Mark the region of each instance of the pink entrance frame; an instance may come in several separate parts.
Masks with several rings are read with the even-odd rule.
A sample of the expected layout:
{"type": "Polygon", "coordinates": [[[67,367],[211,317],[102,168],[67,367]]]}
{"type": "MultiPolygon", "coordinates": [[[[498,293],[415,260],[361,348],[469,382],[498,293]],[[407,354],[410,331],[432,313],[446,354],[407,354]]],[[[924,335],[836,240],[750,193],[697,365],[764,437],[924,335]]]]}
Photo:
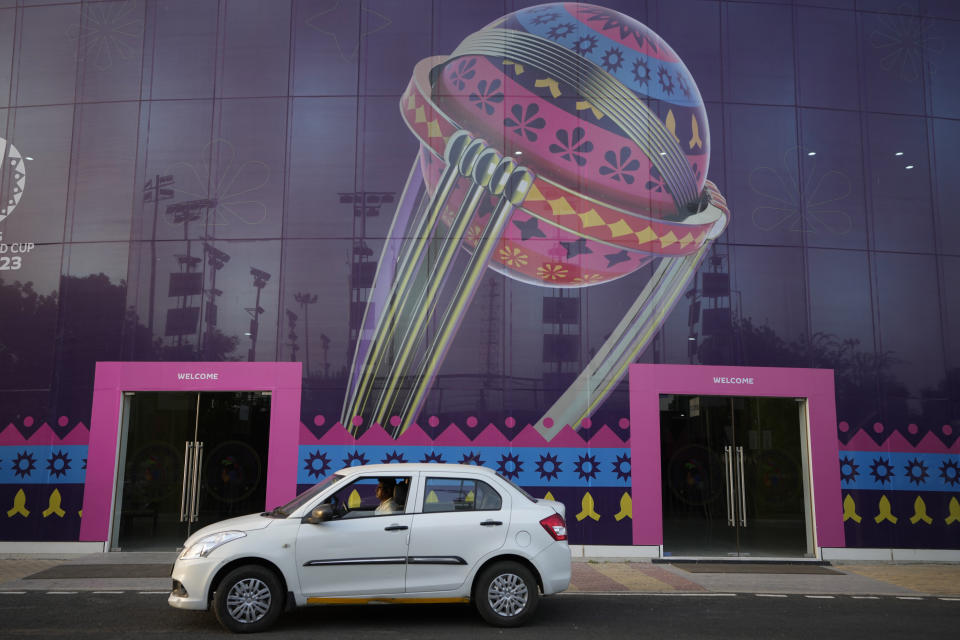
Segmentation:
{"type": "Polygon", "coordinates": [[[266,504],[272,505],[285,503],[295,496],[297,468],[289,462],[297,459],[301,394],[301,363],[261,362],[196,362],[190,363],[162,362],[98,362],[96,367],[83,507],[79,539],[83,541],[107,541],[109,537],[111,510],[119,461],[117,460],[123,391],[268,391],[272,393],[267,468],[266,504]]]}
{"type": "Polygon", "coordinates": [[[845,547],[842,517],[838,440],[836,433],[836,414],[833,370],[748,367],[634,364],[630,367],[629,386],[631,414],[632,498],[636,516],[633,520],[633,541],[635,545],[663,545],[660,431],[660,394],[728,396],[756,396],[806,398],[809,429],[808,438],[812,501],[816,547],[845,547]]]}

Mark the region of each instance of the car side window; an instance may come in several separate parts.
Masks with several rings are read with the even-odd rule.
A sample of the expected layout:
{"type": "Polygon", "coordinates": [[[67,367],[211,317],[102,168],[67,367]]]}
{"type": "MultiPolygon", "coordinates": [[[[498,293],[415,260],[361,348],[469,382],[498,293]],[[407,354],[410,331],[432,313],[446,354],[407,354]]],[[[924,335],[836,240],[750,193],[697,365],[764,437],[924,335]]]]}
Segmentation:
{"type": "Polygon", "coordinates": [[[388,515],[405,512],[406,498],[410,483],[410,476],[388,476],[386,477],[366,477],[360,478],[340,489],[324,501],[333,507],[334,517],[344,519],[388,515]]]}
{"type": "Polygon", "coordinates": [[[499,510],[502,505],[502,499],[498,492],[488,484],[479,480],[459,478],[430,478],[426,480],[422,510],[425,513],[499,510]]]}

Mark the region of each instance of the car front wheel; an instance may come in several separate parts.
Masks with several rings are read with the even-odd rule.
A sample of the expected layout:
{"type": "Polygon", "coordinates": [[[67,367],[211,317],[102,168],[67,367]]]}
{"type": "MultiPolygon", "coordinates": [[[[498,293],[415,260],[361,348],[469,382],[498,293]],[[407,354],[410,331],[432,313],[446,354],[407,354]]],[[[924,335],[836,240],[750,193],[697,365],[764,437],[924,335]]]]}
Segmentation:
{"type": "Polygon", "coordinates": [[[518,563],[504,561],[490,566],[482,572],[475,586],[473,595],[476,608],[485,621],[492,625],[502,627],[514,627],[524,624],[534,612],[539,600],[539,593],[536,581],[528,568],[518,563]]]}
{"type": "Polygon", "coordinates": [[[261,566],[251,565],[240,567],[230,572],[221,582],[214,595],[214,611],[219,622],[228,630],[237,633],[251,633],[265,630],[274,624],[283,610],[283,592],[280,580],[273,571],[261,566]]]}

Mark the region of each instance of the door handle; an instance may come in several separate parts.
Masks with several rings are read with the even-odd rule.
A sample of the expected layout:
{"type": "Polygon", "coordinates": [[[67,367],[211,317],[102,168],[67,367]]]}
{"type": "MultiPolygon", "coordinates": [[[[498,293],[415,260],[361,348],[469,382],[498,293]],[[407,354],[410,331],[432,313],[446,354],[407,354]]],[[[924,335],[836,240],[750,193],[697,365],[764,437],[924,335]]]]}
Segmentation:
{"type": "Polygon", "coordinates": [[[193,477],[193,494],[192,507],[190,517],[190,522],[195,522],[198,520],[200,496],[200,474],[202,467],[202,462],[204,442],[197,442],[195,446],[193,477]]]}
{"type": "Polygon", "coordinates": [[[739,478],[740,518],[740,524],[743,528],[747,526],[745,491],[744,460],[743,446],[739,446],[737,450],[738,472],[739,478]]]}
{"type": "Polygon", "coordinates": [[[491,520],[487,520],[480,523],[481,526],[500,526],[503,524],[502,521],[491,520]]]}
{"type": "Polygon", "coordinates": [[[407,530],[409,527],[405,525],[392,525],[385,527],[384,531],[394,531],[407,530]]]}
{"type": "Polygon", "coordinates": [[[185,522],[187,519],[188,496],[192,495],[189,485],[192,484],[192,477],[189,472],[190,472],[193,455],[193,443],[190,441],[185,441],[184,464],[180,511],[180,522],[185,522]]]}
{"type": "Polygon", "coordinates": [[[732,456],[732,446],[724,446],[725,483],[727,508],[727,516],[728,526],[736,526],[736,522],[734,512],[734,480],[732,456]]]}

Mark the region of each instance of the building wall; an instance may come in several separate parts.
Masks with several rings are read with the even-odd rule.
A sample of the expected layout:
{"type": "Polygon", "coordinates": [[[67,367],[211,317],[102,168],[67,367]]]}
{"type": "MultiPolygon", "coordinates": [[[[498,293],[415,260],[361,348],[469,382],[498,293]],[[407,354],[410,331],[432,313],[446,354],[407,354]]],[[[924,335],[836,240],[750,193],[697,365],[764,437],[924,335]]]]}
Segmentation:
{"type": "MultiPolygon", "coordinates": [[[[76,540],[79,528],[96,361],[302,361],[300,482],[309,482],[321,454],[334,466],[351,452],[320,447],[339,422],[361,316],[356,303],[370,295],[371,264],[391,245],[391,222],[419,146],[397,107],[417,62],[430,56],[447,55],[471,32],[531,3],[452,0],[156,0],[50,2],[0,1],[0,135],[4,161],[0,184],[0,393],[0,538],[11,540],[76,540]],[[202,289],[222,292],[212,299],[170,279],[197,258],[202,289]]],[[[960,129],[960,10],[945,2],[780,2],[649,0],[602,3],[642,21],[673,47],[695,79],[706,108],[712,152],[707,173],[729,202],[730,223],[640,358],[640,362],[834,369],[846,544],[855,547],[958,548],[960,537],[960,343],[952,336],[960,311],[960,255],[951,243],[960,129]],[[727,275],[729,291],[708,291],[706,273],[727,275]]],[[[427,434],[470,441],[444,459],[466,454],[480,425],[491,425],[510,442],[543,415],[600,346],[652,273],[652,265],[605,284],[565,290],[522,282],[488,270],[439,372],[417,424],[427,434]],[[543,312],[560,295],[574,300],[576,322],[543,312]]],[[[627,384],[623,382],[578,431],[585,447],[562,465],[569,475],[600,430],[604,433],[603,490],[589,488],[600,513],[619,513],[629,429],[627,384]]],[[[538,490],[554,480],[536,472],[547,451],[528,444],[519,480],[538,490]]],[[[587,544],[620,544],[622,519],[596,538],[589,517],[571,526],[587,544]]],[[[563,486],[570,513],[579,514],[590,482],[572,474],[563,486]]],[[[511,464],[493,449],[479,456],[489,465],[511,464]]],[[[378,444],[364,454],[371,460],[394,449],[378,444]]],[[[429,454],[424,443],[406,450],[406,459],[429,454]]]]}

